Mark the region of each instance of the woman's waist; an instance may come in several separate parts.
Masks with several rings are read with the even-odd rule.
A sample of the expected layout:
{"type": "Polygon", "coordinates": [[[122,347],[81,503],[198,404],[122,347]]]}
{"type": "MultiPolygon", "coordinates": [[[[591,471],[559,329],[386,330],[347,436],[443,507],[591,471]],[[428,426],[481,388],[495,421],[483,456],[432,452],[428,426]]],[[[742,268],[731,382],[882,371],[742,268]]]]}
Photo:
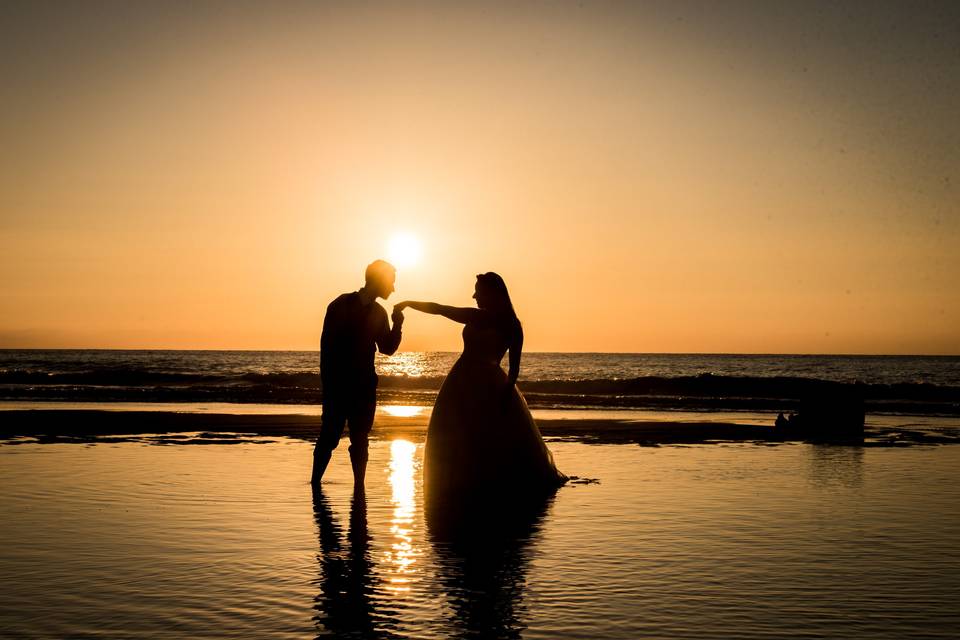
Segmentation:
{"type": "Polygon", "coordinates": [[[465,350],[460,356],[459,361],[469,365],[470,364],[483,365],[500,369],[500,363],[502,359],[502,355],[499,357],[493,354],[475,351],[471,351],[465,350]]]}

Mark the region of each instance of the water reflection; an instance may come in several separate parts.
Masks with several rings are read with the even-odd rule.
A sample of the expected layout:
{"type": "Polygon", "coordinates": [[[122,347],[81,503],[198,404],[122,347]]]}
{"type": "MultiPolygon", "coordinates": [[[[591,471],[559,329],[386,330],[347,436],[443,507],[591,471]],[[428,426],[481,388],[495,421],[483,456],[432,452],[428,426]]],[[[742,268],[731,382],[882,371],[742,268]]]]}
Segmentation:
{"type": "Polygon", "coordinates": [[[391,442],[391,456],[389,466],[389,480],[392,490],[391,501],[394,507],[390,525],[390,531],[394,538],[390,549],[385,554],[386,565],[390,574],[388,590],[396,594],[408,593],[417,570],[416,564],[421,552],[414,544],[415,515],[416,507],[415,482],[415,457],[416,445],[405,440],[398,439],[391,442]]]}
{"type": "Polygon", "coordinates": [[[861,486],[863,482],[863,468],[864,448],[859,446],[827,445],[809,445],[810,474],[811,482],[815,485],[827,487],[838,485],[853,488],[861,486]]]}
{"type": "Polygon", "coordinates": [[[388,469],[389,505],[386,527],[381,529],[384,513],[372,504],[376,542],[368,528],[368,498],[362,490],[352,494],[348,529],[336,519],[332,502],[321,486],[313,489],[314,512],[319,535],[317,594],[313,600],[318,636],[345,638],[397,637],[415,610],[418,626],[443,625],[442,637],[478,637],[519,638],[529,618],[524,602],[529,562],[542,523],[553,499],[551,495],[510,505],[490,496],[421,506],[417,446],[403,439],[391,442],[388,469]],[[425,574],[424,554],[431,550],[429,573],[425,574]],[[427,541],[420,523],[425,514],[427,541]]]}
{"type": "Polygon", "coordinates": [[[399,352],[389,356],[378,355],[376,364],[378,373],[382,375],[397,376],[419,377],[425,374],[427,367],[426,354],[419,352],[399,352]]]}
{"type": "Polygon", "coordinates": [[[385,618],[382,612],[375,612],[373,596],[379,581],[376,577],[370,552],[371,538],[368,532],[366,497],[362,489],[356,490],[351,498],[349,528],[344,545],[342,528],[334,517],[329,500],[320,486],[314,486],[313,493],[314,513],[319,532],[320,552],[317,557],[320,573],[317,583],[320,593],[314,598],[315,620],[318,627],[318,637],[358,638],[379,637],[391,637],[376,626],[385,618]]]}
{"type": "Polygon", "coordinates": [[[392,417],[413,417],[421,415],[425,410],[425,408],[421,406],[399,405],[382,405],[381,408],[383,412],[392,417]]]}
{"type": "Polygon", "coordinates": [[[428,532],[437,560],[438,579],[454,613],[455,637],[472,637],[520,638],[528,617],[524,599],[529,561],[544,518],[554,497],[550,495],[533,501],[510,505],[490,500],[461,505],[432,503],[425,506],[428,532]]]}

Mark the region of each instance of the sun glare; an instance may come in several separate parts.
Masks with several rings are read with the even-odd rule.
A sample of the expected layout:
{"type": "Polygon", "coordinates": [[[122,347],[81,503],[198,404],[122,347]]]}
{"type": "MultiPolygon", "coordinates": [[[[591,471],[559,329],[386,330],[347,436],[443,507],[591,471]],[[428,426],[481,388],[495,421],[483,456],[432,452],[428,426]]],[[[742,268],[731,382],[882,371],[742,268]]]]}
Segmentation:
{"type": "Polygon", "coordinates": [[[418,263],[421,255],[421,244],[419,240],[415,235],[408,233],[400,233],[393,236],[390,240],[388,250],[388,260],[398,268],[409,267],[418,263]]]}

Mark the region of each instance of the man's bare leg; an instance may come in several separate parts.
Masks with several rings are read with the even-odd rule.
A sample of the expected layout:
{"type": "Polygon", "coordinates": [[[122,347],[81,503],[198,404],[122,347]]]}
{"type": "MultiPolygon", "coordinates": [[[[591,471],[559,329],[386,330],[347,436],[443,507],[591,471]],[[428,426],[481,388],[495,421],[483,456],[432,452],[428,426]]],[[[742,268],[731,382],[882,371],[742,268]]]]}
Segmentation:
{"type": "Polygon", "coordinates": [[[315,485],[319,485],[332,456],[332,450],[317,445],[314,450],[313,457],[313,466],[311,480],[311,484],[315,485]]]}
{"type": "Polygon", "coordinates": [[[349,451],[354,477],[354,487],[363,487],[365,483],[365,475],[368,458],[368,450],[365,446],[363,448],[351,445],[349,451]]]}

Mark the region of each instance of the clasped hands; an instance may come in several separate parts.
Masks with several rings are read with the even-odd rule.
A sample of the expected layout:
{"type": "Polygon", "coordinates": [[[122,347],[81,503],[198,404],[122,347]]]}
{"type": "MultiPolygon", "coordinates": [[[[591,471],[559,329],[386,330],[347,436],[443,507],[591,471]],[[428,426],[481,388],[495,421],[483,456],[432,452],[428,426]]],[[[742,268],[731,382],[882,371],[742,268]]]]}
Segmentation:
{"type": "Polygon", "coordinates": [[[402,325],[404,320],[403,310],[409,305],[405,302],[402,302],[394,305],[391,316],[393,323],[402,325]]]}

